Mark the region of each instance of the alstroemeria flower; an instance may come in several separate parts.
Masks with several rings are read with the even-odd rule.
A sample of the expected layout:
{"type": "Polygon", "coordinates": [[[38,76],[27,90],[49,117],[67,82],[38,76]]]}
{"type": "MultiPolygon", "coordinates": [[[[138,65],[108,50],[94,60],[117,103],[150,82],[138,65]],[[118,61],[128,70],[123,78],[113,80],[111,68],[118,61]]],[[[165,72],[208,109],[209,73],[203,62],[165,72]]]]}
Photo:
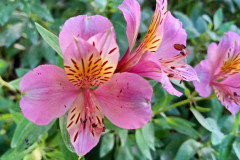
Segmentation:
{"type": "Polygon", "coordinates": [[[127,27],[126,32],[128,40],[129,47],[124,56],[119,63],[117,71],[122,72],[126,71],[139,74],[139,75],[153,79],[162,83],[162,85],[169,93],[178,96],[182,94],[174,88],[168,78],[188,81],[198,80],[196,73],[192,67],[186,64],[187,63],[182,60],[186,60],[186,57],[189,52],[185,50],[187,35],[185,31],[182,27],[182,23],[177,19],[172,16],[171,12],[167,11],[167,0],[156,0],[156,8],[150,25],[146,35],[138,47],[132,52],[132,50],[135,44],[139,29],[141,16],[140,11],[140,6],[136,0],[125,0],[119,7],[123,14],[127,23],[127,27]]]}
{"type": "Polygon", "coordinates": [[[70,135],[71,142],[76,150],[77,154],[81,156],[87,153],[98,143],[101,133],[105,130],[104,125],[104,115],[117,126],[127,129],[134,129],[139,128],[146,124],[150,119],[152,114],[151,107],[151,103],[152,89],[150,84],[144,79],[137,74],[129,73],[121,73],[113,74],[117,66],[119,55],[119,50],[115,38],[115,32],[112,25],[108,19],[101,16],[86,16],[83,15],[71,18],[66,21],[59,36],[60,44],[61,49],[64,55],[64,69],[53,65],[42,65],[32,70],[23,77],[20,84],[22,94],[20,104],[24,116],[33,122],[39,125],[46,125],[55,118],[62,116],[68,111],[67,122],[67,129],[70,135]],[[90,88],[98,86],[95,90],[90,88]]]}
{"type": "Polygon", "coordinates": [[[208,48],[207,55],[207,59],[201,61],[195,68],[201,82],[194,81],[194,85],[196,90],[200,96],[204,97],[208,97],[211,93],[213,88],[218,98],[221,102],[223,106],[225,106],[234,116],[238,112],[240,104],[240,36],[234,32],[227,32],[223,36],[218,45],[215,43],[211,43],[208,48]]]}

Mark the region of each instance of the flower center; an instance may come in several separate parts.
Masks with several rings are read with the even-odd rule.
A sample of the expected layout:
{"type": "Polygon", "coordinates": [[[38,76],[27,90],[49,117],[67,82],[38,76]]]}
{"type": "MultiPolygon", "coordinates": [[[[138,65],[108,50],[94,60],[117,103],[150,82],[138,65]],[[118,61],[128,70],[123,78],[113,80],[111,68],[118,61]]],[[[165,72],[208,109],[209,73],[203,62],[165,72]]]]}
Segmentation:
{"type": "MultiPolygon", "coordinates": [[[[98,86],[108,81],[109,79],[112,75],[115,69],[114,65],[108,58],[104,58],[102,54],[102,51],[99,52],[95,49],[88,53],[83,56],[78,58],[78,59],[71,58],[64,66],[66,74],[70,82],[74,85],[80,87],[91,87],[98,86]]],[[[81,49],[78,43],[79,42],[76,42],[76,46],[79,52],[81,52],[81,49]]],[[[117,49],[118,48],[113,48],[109,51],[108,55],[109,55],[117,49]]],[[[95,43],[94,40],[92,43],[92,47],[95,47],[95,43]]]]}
{"type": "Polygon", "coordinates": [[[100,85],[104,83],[109,80],[109,79],[113,73],[114,72],[110,69],[114,68],[110,65],[109,65],[107,60],[105,61],[102,60],[102,58],[92,56],[94,55],[92,53],[86,62],[83,59],[79,62],[77,62],[73,59],[71,59],[72,63],[72,65],[66,66],[64,66],[66,73],[67,77],[68,77],[70,82],[71,82],[76,86],[80,86],[78,87],[85,86],[92,87],[100,85]]]}
{"type": "Polygon", "coordinates": [[[240,53],[239,53],[232,55],[232,49],[230,48],[228,52],[227,57],[224,62],[222,66],[219,74],[221,78],[227,77],[227,76],[235,74],[240,72],[240,53]]]}

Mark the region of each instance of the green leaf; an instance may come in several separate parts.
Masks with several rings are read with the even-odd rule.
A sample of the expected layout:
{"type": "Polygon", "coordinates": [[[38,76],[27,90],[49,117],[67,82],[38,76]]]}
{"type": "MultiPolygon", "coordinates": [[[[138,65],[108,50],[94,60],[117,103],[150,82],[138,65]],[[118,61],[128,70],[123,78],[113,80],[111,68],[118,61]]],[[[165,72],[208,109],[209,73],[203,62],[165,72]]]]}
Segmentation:
{"type": "Polygon", "coordinates": [[[24,76],[26,73],[30,71],[30,69],[22,68],[17,68],[16,71],[17,76],[20,77],[24,76]]]}
{"type": "Polygon", "coordinates": [[[183,136],[179,134],[175,135],[174,134],[174,138],[173,136],[172,138],[165,148],[163,153],[161,155],[161,160],[167,160],[174,159],[174,157],[175,157],[178,150],[182,143],[187,140],[187,137],[185,136],[183,136]]]}
{"type": "Polygon", "coordinates": [[[114,145],[114,134],[112,133],[108,133],[106,134],[102,137],[102,139],[100,145],[100,157],[102,158],[106,155],[113,149],[114,145]]]}
{"type": "Polygon", "coordinates": [[[53,18],[51,14],[47,8],[46,7],[46,6],[41,5],[37,3],[34,3],[31,7],[31,11],[34,13],[38,16],[48,21],[53,21],[53,18]]]}
{"type": "Polygon", "coordinates": [[[105,117],[104,118],[104,125],[106,129],[118,131],[119,130],[123,130],[120,128],[115,125],[105,117]]]}
{"type": "Polygon", "coordinates": [[[175,158],[175,160],[189,160],[196,154],[198,150],[202,145],[202,144],[192,139],[188,139],[190,140],[185,141],[181,146],[179,149],[175,158]]]}
{"type": "Polygon", "coordinates": [[[21,112],[17,112],[12,110],[10,110],[11,115],[16,124],[19,124],[24,117],[22,113],[21,112]]]}
{"type": "Polygon", "coordinates": [[[217,160],[215,155],[214,152],[215,152],[213,148],[209,147],[204,147],[206,148],[202,148],[198,153],[202,160],[217,160]]]}
{"type": "Polygon", "coordinates": [[[35,124],[31,122],[25,118],[21,120],[21,121],[18,125],[15,131],[11,142],[11,147],[14,148],[15,146],[18,151],[22,151],[29,147],[30,146],[34,143],[41,138],[41,136],[45,133],[51,128],[55,121],[55,120],[50,123],[49,125],[41,126],[35,124]]]}
{"type": "Polygon", "coordinates": [[[13,44],[16,40],[20,38],[22,33],[23,25],[22,23],[18,23],[13,25],[9,28],[8,29],[5,36],[5,46],[8,47],[13,44]]]}
{"type": "Polygon", "coordinates": [[[206,129],[211,132],[218,132],[218,130],[217,130],[209,124],[206,120],[202,115],[202,114],[197,111],[197,110],[192,107],[190,109],[193,114],[200,124],[206,129]]]}
{"type": "Polygon", "coordinates": [[[121,147],[116,150],[118,151],[114,153],[116,153],[115,156],[115,160],[123,160],[123,158],[124,156],[124,159],[129,160],[134,160],[132,153],[130,151],[130,147],[132,146],[128,145],[123,146],[125,147],[121,147]]]}
{"type": "Polygon", "coordinates": [[[62,153],[65,160],[77,160],[78,159],[78,155],[77,154],[70,151],[68,149],[64,143],[62,139],[61,138],[60,144],[60,148],[62,153]]]}
{"type": "Polygon", "coordinates": [[[197,137],[201,136],[199,134],[193,127],[194,124],[184,119],[175,117],[166,117],[167,124],[168,123],[171,127],[171,128],[183,134],[188,135],[192,137],[197,137]]]}
{"type": "Polygon", "coordinates": [[[3,75],[5,72],[7,68],[7,62],[4,60],[0,59],[0,75],[3,75]]]}
{"type": "Polygon", "coordinates": [[[12,14],[14,9],[14,6],[12,5],[8,5],[6,6],[2,6],[0,12],[0,24],[3,26],[7,21],[8,23],[8,21],[12,14]]]}
{"type": "Polygon", "coordinates": [[[13,86],[15,88],[19,90],[20,90],[20,85],[19,84],[21,80],[21,78],[17,78],[19,79],[16,79],[12,81],[9,82],[9,84],[13,86]]]}
{"type": "Polygon", "coordinates": [[[206,22],[202,17],[198,17],[197,21],[196,22],[196,29],[201,33],[203,33],[207,31],[208,30],[208,26],[206,22]]]}
{"type": "Polygon", "coordinates": [[[11,148],[13,149],[10,149],[2,155],[1,154],[0,160],[22,160],[22,159],[26,153],[24,152],[17,152],[15,148],[11,148]]]}
{"type": "Polygon", "coordinates": [[[240,9],[240,1],[238,0],[232,0],[235,2],[239,9],[240,9]]]}
{"type": "Polygon", "coordinates": [[[136,130],[135,134],[137,145],[140,150],[145,157],[151,160],[152,160],[152,159],[149,146],[145,144],[147,144],[147,143],[144,138],[143,134],[142,134],[141,130],[136,130]]]}
{"type": "Polygon", "coordinates": [[[107,4],[107,0],[95,0],[95,2],[98,6],[99,9],[103,11],[105,8],[107,4]]]}
{"type": "Polygon", "coordinates": [[[221,144],[220,143],[219,152],[220,153],[219,158],[221,160],[228,160],[228,158],[230,154],[232,149],[232,145],[235,139],[235,136],[233,135],[227,135],[223,140],[221,144]]]}
{"type": "Polygon", "coordinates": [[[72,152],[75,152],[75,150],[70,140],[70,136],[67,130],[67,118],[68,112],[66,113],[61,117],[59,119],[59,124],[62,138],[64,143],[68,149],[69,150],[72,152]]]}
{"type": "Polygon", "coordinates": [[[49,45],[57,52],[59,56],[63,58],[63,55],[59,46],[59,42],[58,37],[44,28],[39,24],[37,23],[35,23],[37,29],[40,34],[43,38],[48,44],[49,45]]]}
{"type": "Polygon", "coordinates": [[[147,144],[151,149],[155,151],[155,148],[154,139],[155,141],[154,136],[154,126],[152,122],[149,122],[148,124],[142,127],[142,133],[144,136],[144,138],[147,143],[147,144]]]}
{"type": "Polygon", "coordinates": [[[238,158],[239,160],[240,158],[240,143],[236,141],[233,143],[233,149],[238,158]]]}
{"type": "Polygon", "coordinates": [[[219,8],[214,15],[213,20],[214,26],[214,30],[218,29],[221,25],[223,21],[223,13],[222,8],[219,8]]]}
{"type": "Polygon", "coordinates": [[[118,133],[120,138],[121,143],[121,147],[123,147],[125,145],[128,135],[128,130],[122,129],[121,131],[120,129],[118,133]]]}
{"type": "Polygon", "coordinates": [[[234,23],[235,22],[232,21],[224,23],[219,27],[219,30],[220,34],[224,34],[225,32],[229,31],[234,23]]]}
{"type": "Polygon", "coordinates": [[[31,21],[27,22],[26,22],[24,30],[29,40],[34,44],[36,44],[38,40],[38,33],[33,22],[31,21]]]}

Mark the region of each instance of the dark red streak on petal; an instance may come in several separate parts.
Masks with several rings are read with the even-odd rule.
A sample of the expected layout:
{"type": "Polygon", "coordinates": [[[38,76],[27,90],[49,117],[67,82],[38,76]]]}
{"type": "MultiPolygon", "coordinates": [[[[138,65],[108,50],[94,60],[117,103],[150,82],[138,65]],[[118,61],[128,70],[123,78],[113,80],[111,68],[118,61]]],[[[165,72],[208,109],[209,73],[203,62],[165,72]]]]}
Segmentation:
{"type": "Polygon", "coordinates": [[[112,48],[114,49],[110,50],[108,54],[110,54],[114,52],[117,48],[112,48]]]}

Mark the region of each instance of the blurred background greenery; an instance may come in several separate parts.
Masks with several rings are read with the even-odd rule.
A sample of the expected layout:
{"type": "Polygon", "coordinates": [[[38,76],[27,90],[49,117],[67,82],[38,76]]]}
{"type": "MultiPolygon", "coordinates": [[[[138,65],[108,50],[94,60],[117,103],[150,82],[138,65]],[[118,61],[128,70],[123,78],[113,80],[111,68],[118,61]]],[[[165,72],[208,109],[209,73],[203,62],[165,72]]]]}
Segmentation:
{"type": "MultiPolygon", "coordinates": [[[[0,132],[0,160],[64,160],[76,160],[77,156],[72,151],[64,125],[64,118],[56,120],[47,126],[37,126],[25,119],[22,114],[19,105],[20,96],[19,87],[20,78],[26,73],[40,64],[54,64],[62,67],[62,59],[57,54],[42,38],[37,31],[34,22],[38,23],[48,30],[57,35],[66,19],[81,14],[93,15],[98,14],[108,17],[114,25],[117,36],[117,40],[122,56],[128,47],[125,31],[126,22],[117,7],[123,0],[53,0],[49,1],[43,0],[0,0],[0,87],[0,132]]],[[[177,88],[185,94],[180,98],[170,95],[164,90],[160,88],[158,82],[150,81],[154,89],[154,95],[152,101],[152,106],[154,114],[150,122],[141,129],[128,131],[117,127],[106,121],[106,131],[102,136],[98,145],[91,152],[86,155],[84,159],[129,160],[153,160],[157,159],[164,160],[193,160],[197,159],[204,160],[235,160],[240,159],[239,114],[234,117],[223,107],[217,99],[212,97],[203,99],[197,96],[192,83],[175,83],[177,88]]],[[[224,33],[230,30],[240,34],[240,0],[168,0],[168,9],[181,21],[188,34],[188,47],[192,52],[188,57],[188,63],[194,66],[206,57],[207,46],[214,41],[218,42],[224,33]]],[[[155,0],[139,0],[142,12],[141,24],[138,39],[139,43],[144,36],[150,23],[155,7],[155,0]]]]}

